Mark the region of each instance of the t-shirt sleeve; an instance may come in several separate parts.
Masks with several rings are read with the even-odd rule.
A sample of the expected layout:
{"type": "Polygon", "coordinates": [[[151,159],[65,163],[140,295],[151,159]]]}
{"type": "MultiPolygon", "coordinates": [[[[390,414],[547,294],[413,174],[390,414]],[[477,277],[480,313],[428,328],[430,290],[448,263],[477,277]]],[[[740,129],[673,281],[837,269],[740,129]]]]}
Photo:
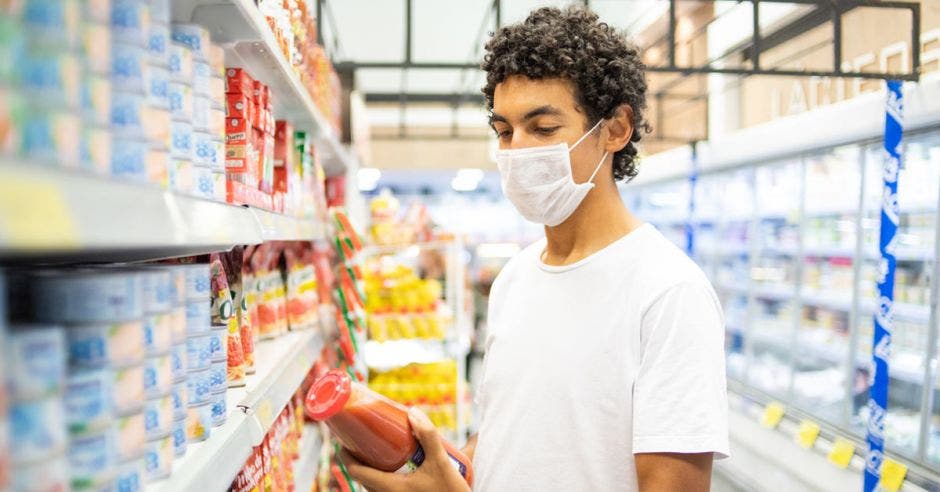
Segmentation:
{"type": "Polygon", "coordinates": [[[646,311],[641,322],[641,359],[633,390],[633,453],[695,453],[714,452],[719,459],[729,455],[728,430],[728,411],[724,351],[724,323],[720,305],[710,285],[704,279],[683,282],[668,289],[653,302],[646,311]]]}

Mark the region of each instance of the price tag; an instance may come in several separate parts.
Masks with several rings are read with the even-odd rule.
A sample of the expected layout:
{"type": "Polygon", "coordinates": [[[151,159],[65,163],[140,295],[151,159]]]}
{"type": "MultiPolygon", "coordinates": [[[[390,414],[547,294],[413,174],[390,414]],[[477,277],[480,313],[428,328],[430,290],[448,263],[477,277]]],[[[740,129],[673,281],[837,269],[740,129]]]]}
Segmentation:
{"type": "Polygon", "coordinates": [[[773,402],[768,404],[765,409],[761,419],[761,424],[766,427],[772,429],[777,427],[783,418],[785,411],[784,406],[778,402],[773,402]]]}
{"type": "Polygon", "coordinates": [[[895,461],[885,457],[881,466],[881,475],[880,484],[881,488],[889,492],[898,492],[904,480],[908,469],[906,465],[895,461]]]}
{"type": "Polygon", "coordinates": [[[802,447],[806,449],[812,449],[820,433],[820,426],[811,420],[802,420],[799,429],[797,436],[797,441],[800,445],[802,447]]]}
{"type": "Polygon", "coordinates": [[[272,413],[273,412],[272,407],[271,401],[268,399],[264,399],[259,405],[256,411],[256,415],[263,428],[269,428],[273,422],[272,413]]]}
{"type": "Polygon", "coordinates": [[[78,245],[78,238],[69,208],[66,202],[64,195],[56,185],[42,180],[18,176],[14,173],[0,173],[4,176],[0,184],[0,243],[5,243],[7,247],[34,248],[52,248],[61,249],[78,245]]]}
{"type": "Polygon", "coordinates": [[[846,439],[837,437],[828,456],[830,462],[841,468],[847,468],[854,455],[855,445],[846,439]]]}

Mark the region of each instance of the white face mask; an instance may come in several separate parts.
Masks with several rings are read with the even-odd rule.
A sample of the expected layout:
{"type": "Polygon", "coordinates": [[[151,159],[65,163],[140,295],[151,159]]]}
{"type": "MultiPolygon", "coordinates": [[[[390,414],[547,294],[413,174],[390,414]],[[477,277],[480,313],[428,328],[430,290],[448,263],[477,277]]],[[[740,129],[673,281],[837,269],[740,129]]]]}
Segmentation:
{"type": "Polygon", "coordinates": [[[500,173],[503,192],[526,220],[550,226],[557,226],[566,220],[577,208],[594,185],[593,180],[608,154],[606,151],[588,181],[580,184],[574,182],[570,160],[570,152],[598,127],[603,120],[599,120],[594,126],[569,148],[566,143],[528,148],[500,150],[496,152],[496,160],[500,173]]]}

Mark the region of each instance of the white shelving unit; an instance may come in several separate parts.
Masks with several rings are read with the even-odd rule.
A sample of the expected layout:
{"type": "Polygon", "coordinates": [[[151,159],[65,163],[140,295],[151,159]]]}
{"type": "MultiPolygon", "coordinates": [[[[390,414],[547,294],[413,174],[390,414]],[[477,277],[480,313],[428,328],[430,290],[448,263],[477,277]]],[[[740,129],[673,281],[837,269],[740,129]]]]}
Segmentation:
{"type": "Polygon", "coordinates": [[[149,185],[117,181],[69,170],[11,161],[0,161],[0,201],[0,256],[43,256],[51,254],[70,256],[104,258],[113,261],[166,257],[226,250],[237,244],[256,244],[270,240],[316,240],[324,237],[324,226],[312,219],[305,219],[183,195],[149,185]],[[33,206],[23,207],[26,199],[33,206]]]}
{"type": "Polygon", "coordinates": [[[213,42],[222,44],[226,49],[226,65],[246,68],[254,78],[268,85],[272,89],[275,118],[291,121],[297,129],[312,132],[317,142],[327,176],[343,174],[348,169],[355,169],[354,157],[339,140],[332,127],[317,107],[298,74],[282,53],[274,36],[256,4],[250,0],[173,0],[173,19],[178,22],[199,24],[209,28],[213,42]]]}
{"type": "Polygon", "coordinates": [[[310,491],[316,479],[316,474],[321,450],[323,442],[319,427],[314,424],[306,424],[299,448],[299,458],[295,461],[294,468],[294,476],[295,480],[294,489],[298,492],[306,492],[310,491]]]}
{"type": "Polygon", "coordinates": [[[259,445],[276,418],[298,388],[319,354],[323,342],[316,330],[289,333],[273,340],[259,342],[256,348],[256,374],[248,376],[246,387],[228,389],[228,419],[222,426],[212,429],[209,439],[200,443],[189,443],[185,456],[174,461],[172,475],[167,479],[149,484],[147,490],[158,492],[197,491],[204,492],[225,491],[249,457],[253,447],[259,445]]]}

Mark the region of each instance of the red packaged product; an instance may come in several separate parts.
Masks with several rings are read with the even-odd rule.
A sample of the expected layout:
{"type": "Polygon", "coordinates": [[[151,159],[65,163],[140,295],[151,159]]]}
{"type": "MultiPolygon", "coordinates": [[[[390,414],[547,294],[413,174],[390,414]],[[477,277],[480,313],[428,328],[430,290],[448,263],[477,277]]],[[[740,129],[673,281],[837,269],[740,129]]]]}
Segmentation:
{"type": "Polygon", "coordinates": [[[227,68],[225,85],[226,93],[232,93],[253,94],[254,81],[244,68],[227,68]]]}
{"type": "MultiPolygon", "coordinates": [[[[339,370],[332,370],[312,386],[306,398],[305,407],[307,414],[315,420],[325,422],[334,437],[354,456],[367,465],[388,472],[414,472],[424,461],[424,450],[413,435],[408,416],[408,409],[402,405],[376,393],[360,383],[353,382],[347,374],[339,370]]],[[[473,479],[472,465],[467,457],[448,442],[442,439],[445,448],[454,465],[471,487],[473,479]]]]}
{"type": "Polygon", "coordinates": [[[264,463],[261,446],[253,448],[252,453],[241,470],[236,477],[231,486],[231,492],[260,492],[264,473],[264,463]]]}
{"type": "Polygon", "coordinates": [[[253,142],[250,136],[250,131],[247,125],[247,120],[240,118],[228,118],[226,121],[226,171],[230,172],[247,173],[257,175],[257,162],[255,157],[255,151],[253,142]]]}
{"type": "Polygon", "coordinates": [[[251,98],[247,95],[243,93],[230,93],[226,95],[226,105],[225,109],[227,118],[237,118],[251,120],[252,105],[251,98]]]}

